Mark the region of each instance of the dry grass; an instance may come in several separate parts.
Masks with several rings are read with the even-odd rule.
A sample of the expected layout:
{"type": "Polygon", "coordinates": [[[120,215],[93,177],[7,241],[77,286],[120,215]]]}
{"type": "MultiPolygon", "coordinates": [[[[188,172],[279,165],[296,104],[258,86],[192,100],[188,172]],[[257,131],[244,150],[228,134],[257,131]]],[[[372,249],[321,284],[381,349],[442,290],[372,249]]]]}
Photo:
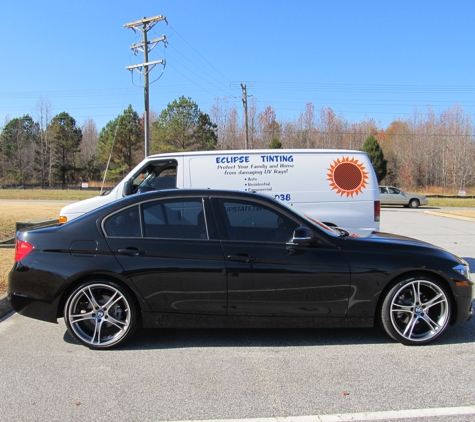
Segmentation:
{"type": "Polygon", "coordinates": [[[15,232],[15,223],[19,221],[27,221],[39,219],[57,219],[60,211],[62,207],[68,204],[68,202],[56,202],[54,203],[38,202],[6,201],[0,201],[0,239],[2,239],[14,236],[15,232]]]}
{"type": "Polygon", "coordinates": [[[439,212],[444,214],[448,214],[460,216],[464,217],[473,218],[475,219],[475,210],[468,209],[466,210],[435,210],[431,211],[436,213],[439,212]]]}
{"type": "MultiPolygon", "coordinates": [[[[419,192],[423,194],[428,194],[451,195],[459,195],[459,190],[451,188],[434,187],[430,187],[420,188],[400,188],[408,192],[415,192],[415,193],[419,192]]],[[[464,188],[467,196],[471,195],[475,195],[475,187],[464,188]]]]}
{"type": "Polygon", "coordinates": [[[66,201],[75,200],[83,200],[100,194],[100,191],[78,190],[32,190],[24,189],[26,190],[18,189],[0,189],[0,199],[19,200],[62,200],[66,201]]]}
{"type": "MultiPolygon", "coordinates": [[[[0,201],[0,238],[4,238],[15,235],[15,223],[18,221],[28,221],[43,218],[58,218],[60,209],[68,202],[47,203],[43,202],[0,201]]],[[[6,285],[8,274],[13,265],[14,257],[14,249],[6,249],[0,248],[0,297],[2,297],[6,291],[6,285]]]]}
{"type": "Polygon", "coordinates": [[[0,248],[0,298],[4,296],[6,292],[6,287],[8,274],[12,267],[14,262],[14,249],[6,249],[0,248]]]}

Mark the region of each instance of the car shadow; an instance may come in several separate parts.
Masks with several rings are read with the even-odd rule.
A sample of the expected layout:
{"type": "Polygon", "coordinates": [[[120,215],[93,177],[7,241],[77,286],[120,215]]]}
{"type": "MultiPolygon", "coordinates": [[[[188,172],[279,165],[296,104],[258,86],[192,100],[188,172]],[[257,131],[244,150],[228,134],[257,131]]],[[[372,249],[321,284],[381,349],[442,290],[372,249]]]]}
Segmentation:
{"type": "MultiPolygon", "coordinates": [[[[316,346],[378,345],[398,343],[390,338],[381,327],[376,326],[372,328],[305,329],[140,329],[130,341],[114,350],[142,350],[167,349],[234,347],[281,347],[316,346]]],[[[475,343],[475,317],[468,322],[449,327],[441,338],[423,347],[471,343],[475,343]]],[[[66,330],[64,337],[65,342],[78,345],[66,330]]]]}

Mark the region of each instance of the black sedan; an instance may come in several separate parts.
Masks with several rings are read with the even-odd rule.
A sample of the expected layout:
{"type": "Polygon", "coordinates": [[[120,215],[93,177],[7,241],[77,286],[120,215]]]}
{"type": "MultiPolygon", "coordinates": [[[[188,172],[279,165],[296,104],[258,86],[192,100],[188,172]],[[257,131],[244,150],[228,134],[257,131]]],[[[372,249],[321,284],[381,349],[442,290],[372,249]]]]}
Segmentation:
{"type": "Polygon", "coordinates": [[[428,343],[441,335],[449,324],[467,321],[471,316],[475,288],[464,260],[436,246],[391,234],[375,233],[365,238],[353,236],[342,230],[325,226],[268,197],[244,192],[176,189],[131,196],[105,206],[61,226],[18,233],[14,268],[9,275],[8,296],[14,309],[22,315],[52,322],[63,316],[70,334],[81,344],[98,350],[120,345],[130,338],[138,327],[355,327],[371,327],[378,320],[393,339],[408,345],[428,343]]]}

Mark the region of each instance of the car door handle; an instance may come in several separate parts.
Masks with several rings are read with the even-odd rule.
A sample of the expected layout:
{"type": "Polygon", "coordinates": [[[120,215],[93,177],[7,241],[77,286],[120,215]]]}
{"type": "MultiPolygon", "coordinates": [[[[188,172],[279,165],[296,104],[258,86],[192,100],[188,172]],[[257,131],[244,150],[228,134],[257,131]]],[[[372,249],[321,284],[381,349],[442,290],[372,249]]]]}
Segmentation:
{"type": "Polygon", "coordinates": [[[120,254],[131,256],[135,256],[144,255],[145,253],[145,251],[141,250],[138,248],[132,247],[128,247],[130,248],[122,248],[117,251],[120,254]]]}
{"type": "Polygon", "coordinates": [[[252,262],[256,261],[256,258],[251,256],[247,254],[239,254],[235,255],[228,255],[227,259],[231,261],[244,262],[252,262]]]}

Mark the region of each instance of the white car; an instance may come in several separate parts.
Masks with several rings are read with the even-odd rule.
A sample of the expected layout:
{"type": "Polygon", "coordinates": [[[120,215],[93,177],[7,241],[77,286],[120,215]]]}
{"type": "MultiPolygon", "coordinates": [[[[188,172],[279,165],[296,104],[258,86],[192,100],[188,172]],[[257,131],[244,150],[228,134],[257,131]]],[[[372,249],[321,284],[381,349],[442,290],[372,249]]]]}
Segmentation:
{"type": "Polygon", "coordinates": [[[417,208],[421,205],[428,205],[428,199],[423,195],[411,193],[407,193],[395,187],[389,186],[379,186],[380,200],[381,205],[401,205],[412,208],[417,208]]]}

